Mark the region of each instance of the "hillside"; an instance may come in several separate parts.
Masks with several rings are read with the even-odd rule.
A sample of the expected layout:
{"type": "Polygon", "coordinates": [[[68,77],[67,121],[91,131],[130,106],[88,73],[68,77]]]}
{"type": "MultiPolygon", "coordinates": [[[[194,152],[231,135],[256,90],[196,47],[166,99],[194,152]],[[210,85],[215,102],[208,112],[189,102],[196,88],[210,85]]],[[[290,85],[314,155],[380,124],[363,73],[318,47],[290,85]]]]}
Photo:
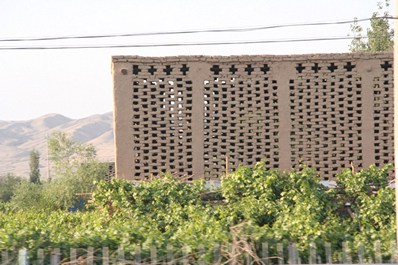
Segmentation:
{"type": "Polygon", "coordinates": [[[47,143],[46,138],[55,130],[63,131],[79,142],[92,144],[96,147],[99,159],[107,162],[114,161],[113,116],[110,112],[99,115],[95,115],[80,119],[73,119],[57,114],[49,114],[32,120],[22,121],[0,121],[0,175],[11,173],[28,177],[29,173],[29,152],[33,149],[37,149],[40,153],[41,157],[40,162],[40,168],[43,179],[47,177],[47,143]]]}

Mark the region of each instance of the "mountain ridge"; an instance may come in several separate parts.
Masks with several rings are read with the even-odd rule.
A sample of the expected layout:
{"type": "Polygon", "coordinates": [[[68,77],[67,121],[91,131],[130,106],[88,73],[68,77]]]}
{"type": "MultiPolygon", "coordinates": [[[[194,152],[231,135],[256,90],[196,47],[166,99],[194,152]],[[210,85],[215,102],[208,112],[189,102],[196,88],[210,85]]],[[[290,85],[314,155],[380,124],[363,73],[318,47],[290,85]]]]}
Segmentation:
{"type": "Polygon", "coordinates": [[[39,150],[40,155],[40,169],[42,178],[47,178],[47,139],[52,132],[58,130],[64,132],[73,139],[79,142],[93,144],[97,151],[98,159],[107,162],[112,162],[114,159],[113,114],[111,111],[103,114],[96,114],[86,117],[78,119],[73,119],[60,114],[54,113],[47,114],[30,120],[18,121],[0,121],[0,176],[9,173],[25,177],[29,177],[29,152],[33,149],[39,150]]]}

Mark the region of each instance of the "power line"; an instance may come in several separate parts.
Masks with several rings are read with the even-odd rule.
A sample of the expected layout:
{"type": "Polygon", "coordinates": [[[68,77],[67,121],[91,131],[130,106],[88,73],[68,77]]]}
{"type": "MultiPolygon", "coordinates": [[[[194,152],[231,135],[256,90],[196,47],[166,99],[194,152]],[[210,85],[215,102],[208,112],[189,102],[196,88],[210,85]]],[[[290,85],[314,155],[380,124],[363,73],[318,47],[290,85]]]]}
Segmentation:
{"type": "MultiPolygon", "coordinates": [[[[259,44],[285,43],[300,42],[329,41],[344,40],[350,40],[358,38],[358,37],[345,36],[343,37],[329,37],[317,38],[295,39],[283,39],[269,40],[241,41],[237,41],[209,42],[187,43],[173,43],[133,44],[109,45],[104,45],[70,46],[42,46],[8,47],[1,47],[0,45],[0,50],[56,50],[79,49],[92,49],[115,48],[143,48],[166,47],[193,46],[206,46],[229,45],[259,44]]],[[[367,38],[365,37],[359,37],[361,38],[367,38]]]]}
{"type": "Polygon", "coordinates": [[[285,24],[266,26],[235,28],[225,29],[227,28],[193,30],[177,31],[151,32],[119,34],[92,35],[72,36],[44,37],[22,38],[0,39],[0,42],[15,42],[38,41],[51,41],[56,40],[79,39],[92,39],[105,38],[128,37],[146,36],[165,35],[179,35],[186,34],[209,33],[216,33],[239,32],[244,32],[264,30],[282,28],[295,27],[314,26],[337,25],[368,21],[372,19],[383,19],[394,20],[398,18],[393,16],[382,16],[378,17],[375,17],[359,19],[324,22],[296,23],[292,24],[285,24]]]}

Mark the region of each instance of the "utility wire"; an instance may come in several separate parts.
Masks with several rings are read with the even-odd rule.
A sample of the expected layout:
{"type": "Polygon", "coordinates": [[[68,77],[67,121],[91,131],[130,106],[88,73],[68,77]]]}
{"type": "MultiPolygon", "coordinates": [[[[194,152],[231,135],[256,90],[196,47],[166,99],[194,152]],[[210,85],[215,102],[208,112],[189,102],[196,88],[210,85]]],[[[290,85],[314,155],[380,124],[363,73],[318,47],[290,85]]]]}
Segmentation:
{"type": "Polygon", "coordinates": [[[358,22],[369,21],[372,19],[389,19],[396,20],[398,17],[390,16],[382,16],[378,17],[338,21],[324,22],[300,23],[290,24],[284,24],[267,26],[236,28],[224,29],[226,28],[210,29],[194,30],[176,31],[150,32],[121,34],[94,35],[72,36],[45,37],[22,38],[0,39],[0,42],[15,42],[38,41],[51,41],[55,40],[78,39],[92,39],[105,38],[128,37],[146,36],[165,35],[180,35],[185,34],[208,33],[215,33],[238,32],[244,32],[264,30],[280,28],[312,26],[338,25],[358,22]]]}
{"type": "MultiPolygon", "coordinates": [[[[92,49],[115,48],[142,48],[165,47],[192,46],[206,46],[229,45],[258,44],[284,43],[301,42],[327,41],[346,40],[350,40],[360,38],[356,37],[344,36],[346,37],[330,37],[318,38],[296,39],[286,39],[266,40],[244,41],[238,41],[230,42],[226,41],[220,42],[209,42],[187,43],[174,43],[134,44],[108,45],[99,45],[95,46],[91,45],[83,46],[44,46],[8,47],[1,47],[0,45],[0,50],[56,50],[79,49],[92,49]]],[[[362,38],[367,38],[365,37],[359,37],[362,38]]]]}

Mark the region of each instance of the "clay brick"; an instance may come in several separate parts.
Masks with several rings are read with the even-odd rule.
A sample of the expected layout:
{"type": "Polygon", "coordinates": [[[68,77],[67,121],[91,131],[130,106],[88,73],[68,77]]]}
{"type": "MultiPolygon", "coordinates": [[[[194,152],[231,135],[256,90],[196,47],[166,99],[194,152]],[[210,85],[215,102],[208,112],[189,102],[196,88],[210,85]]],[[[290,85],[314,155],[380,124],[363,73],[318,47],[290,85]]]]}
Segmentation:
{"type": "Polygon", "coordinates": [[[180,177],[189,174],[198,177],[212,178],[225,173],[225,160],[228,156],[230,171],[240,164],[252,165],[257,161],[267,158],[269,167],[287,169],[296,167],[302,162],[320,169],[319,174],[326,179],[332,179],[342,166],[349,167],[352,160],[355,165],[367,165],[372,162],[378,165],[393,161],[393,68],[384,69],[379,66],[385,62],[393,63],[393,56],[389,53],[350,53],[340,54],[222,56],[185,56],[163,57],[116,56],[112,58],[115,70],[119,63],[138,65],[141,71],[131,77],[131,84],[115,74],[115,114],[116,170],[119,177],[131,179],[144,179],[150,175],[170,170],[180,177]],[[211,69],[216,64],[222,69],[216,76],[211,69]],[[364,61],[371,66],[371,73],[359,64],[364,61]],[[185,63],[189,69],[185,76],[180,70],[185,63]],[[300,73],[295,69],[299,63],[306,68],[300,73]],[[163,71],[168,64],[173,69],[168,75],[163,71]],[[265,75],[261,69],[265,63],[270,68],[265,75]],[[204,124],[200,131],[194,130],[199,122],[204,124]],[[347,71],[347,62],[356,66],[347,71]],[[158,70],[152,73],[147,71],[152,66],[158,70]],[[131,103],[140,111],[133,113],[131,103]],[[333,73],[328,67],[333,63],[335,67],[333,73]]]}

